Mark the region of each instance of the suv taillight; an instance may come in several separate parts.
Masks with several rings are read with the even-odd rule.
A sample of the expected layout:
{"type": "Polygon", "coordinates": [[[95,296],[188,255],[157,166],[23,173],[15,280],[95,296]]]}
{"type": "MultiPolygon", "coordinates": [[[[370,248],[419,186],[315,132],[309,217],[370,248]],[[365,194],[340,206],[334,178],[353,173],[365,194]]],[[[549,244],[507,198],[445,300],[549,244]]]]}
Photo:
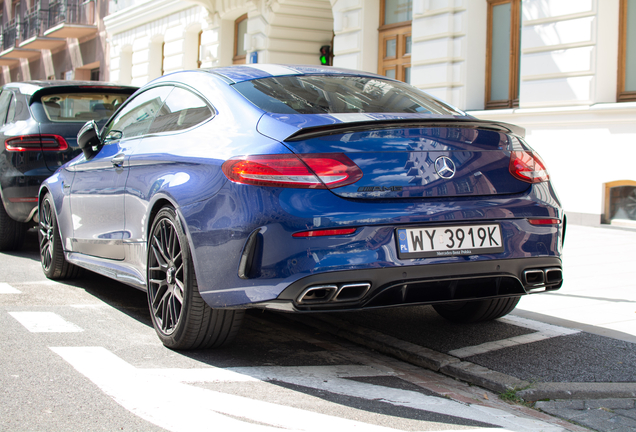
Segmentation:
{"type": "Polygon", "coordinates": [[[222,169],[227,178],[235,183],[265,186],[295,188],[309,188],[328,189],[340,187],[354,183],[363,177],[362,170],[343,153],[318,153],[297,155],[291,154],[256,155],[229,159],[223,163],[222,169]]]}
{"type": "Polygon", "coordinates": [[[538,154],[528,151],[512,151],[510,160],[509,169],[510,173],[516,178],[527,183],[537,183],[544,182],[549,180],[549,175],[544,163],[538,154]]]}
{"type": "Polygon", "coordinates": [[[63,151],[68,149],[67,141],[62,137],[58,135],[48,134],[41,134],[37,135],[30,135],[18,136],[10,138],[5,141],[5,150],[13,152],[36,151],[63,151]]]}

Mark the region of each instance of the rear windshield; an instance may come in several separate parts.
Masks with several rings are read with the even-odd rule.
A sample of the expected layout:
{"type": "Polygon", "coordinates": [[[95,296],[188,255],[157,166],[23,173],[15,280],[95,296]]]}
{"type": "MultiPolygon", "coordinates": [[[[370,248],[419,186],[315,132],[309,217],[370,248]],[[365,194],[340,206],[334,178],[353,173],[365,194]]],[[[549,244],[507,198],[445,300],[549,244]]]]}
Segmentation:
{"type": "Polygon", "coordinates": [[[236,83],[233,87],[256,106],[267,112],[281,114],[321,114],[344,113],[420,113],[440,115],[465,115],[464,113],[429,96],[408,84],[378,78],[343,76],[329,76],[306,75],[304,76],[290,76],[266,78],[236,83]]]}
{"type": "Polygon", "coordinates": [[[118,107],[128,98],[129,94],[84,93],[66,93],[62,94],[55,94],[43,96],[41,99],[45,112],[49,120],[53,122],[60,122],[83,121],[94,120],[98,122],[109,118],[118,107]]]}

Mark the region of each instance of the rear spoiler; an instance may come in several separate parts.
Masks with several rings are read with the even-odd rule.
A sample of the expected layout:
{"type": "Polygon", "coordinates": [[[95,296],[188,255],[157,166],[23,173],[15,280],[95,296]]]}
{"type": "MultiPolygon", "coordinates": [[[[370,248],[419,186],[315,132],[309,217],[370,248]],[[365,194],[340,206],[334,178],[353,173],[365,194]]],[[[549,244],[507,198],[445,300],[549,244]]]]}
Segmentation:
{"type": "Polygon", "coordinates": [[[513,134],[521,137],[525,137],[525,128],[502,122],[474,119],[449,119],[432,118],[428,119],[411,119],[389,120],[380,120],[333,124],[303,128],[287,137],[284,141],[291,142],[336,134],[341,134],[382,129],[425,128],[457,128],[484,129],[513,134]]]}

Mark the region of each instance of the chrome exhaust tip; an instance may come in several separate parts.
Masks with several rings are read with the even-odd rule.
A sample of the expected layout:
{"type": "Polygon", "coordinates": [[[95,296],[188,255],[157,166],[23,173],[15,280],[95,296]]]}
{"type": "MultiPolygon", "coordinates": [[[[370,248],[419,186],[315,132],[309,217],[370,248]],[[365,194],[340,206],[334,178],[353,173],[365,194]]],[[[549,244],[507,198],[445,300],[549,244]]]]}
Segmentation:
{"type": "Polygon", "coordinates": [[[534,269],[532,270],[527,270],[523,272],[524,278],[524,285],[530,286],[543,285],[545,282],[545,274],[543,270],[539,269],[534,269]]]}
{"type": "Polygon", "coordinates": [[[313,286],[306,289],[298,296],[297,301],[298,304],[302,304],[323,303],[330,301],[338,290],[338,287],[335,285],[326,285],[322,286],[313,286]]]}
{"type": "Polygon", "coordinates": [[[549,269],[545,269],[545,281],[546,285],[551,285],[560,283],[563,280],[562,269],[558,268],[547,268],[549,269]]]}
{"type": "Polygon", "coordinates": [[[348,284],[342,285],[336,294],[333,298],[333,302],[355,301],[361,299],[367,293],[371,286],[371,283],[355,283],[353,284],[348,284]]]}

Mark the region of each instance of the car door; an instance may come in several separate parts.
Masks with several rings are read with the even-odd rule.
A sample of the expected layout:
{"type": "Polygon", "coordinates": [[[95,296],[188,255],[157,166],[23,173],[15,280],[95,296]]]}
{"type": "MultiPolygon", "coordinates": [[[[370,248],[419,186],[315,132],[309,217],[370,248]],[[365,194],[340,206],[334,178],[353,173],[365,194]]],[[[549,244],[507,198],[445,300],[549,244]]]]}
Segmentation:
{"type": "Polygon", "coordinates": [[[196,144],[207,142],[208,137],[204,135],[188,135],[186,132],[212,118],[215,113],[205,100],[191,91],[180,87],[174,87],[149,129],[145,139],[137,146],[129,161],[130,171],[126,186],[126,229],[130,234],[130,246],[145,245],[149,210],[149,206],[155,194],[160,193],[171,197],[177,202],[191,191],[196,181],[214,185],[214,178],[208,171],[197,180],[192,178],[198,170],[197,165],[199,158],[206,156],[196,144]]]}
{"type": "Polygon", "coordinates": [[[102,133],[103,146],[97,154],[88,160],[83,155],[69,168],[76,172],[70,190],[70,201],[73,223],[73,232],[72,247],[73,251],[102,258],[121,260],[125,259],[124,241],[130,237],[125,228],[125,185],[129,170],[128,160],[135,147],[142,139],[172,88],[164,86],[149,89],[130,100],[106,125],[102,133]]]}

